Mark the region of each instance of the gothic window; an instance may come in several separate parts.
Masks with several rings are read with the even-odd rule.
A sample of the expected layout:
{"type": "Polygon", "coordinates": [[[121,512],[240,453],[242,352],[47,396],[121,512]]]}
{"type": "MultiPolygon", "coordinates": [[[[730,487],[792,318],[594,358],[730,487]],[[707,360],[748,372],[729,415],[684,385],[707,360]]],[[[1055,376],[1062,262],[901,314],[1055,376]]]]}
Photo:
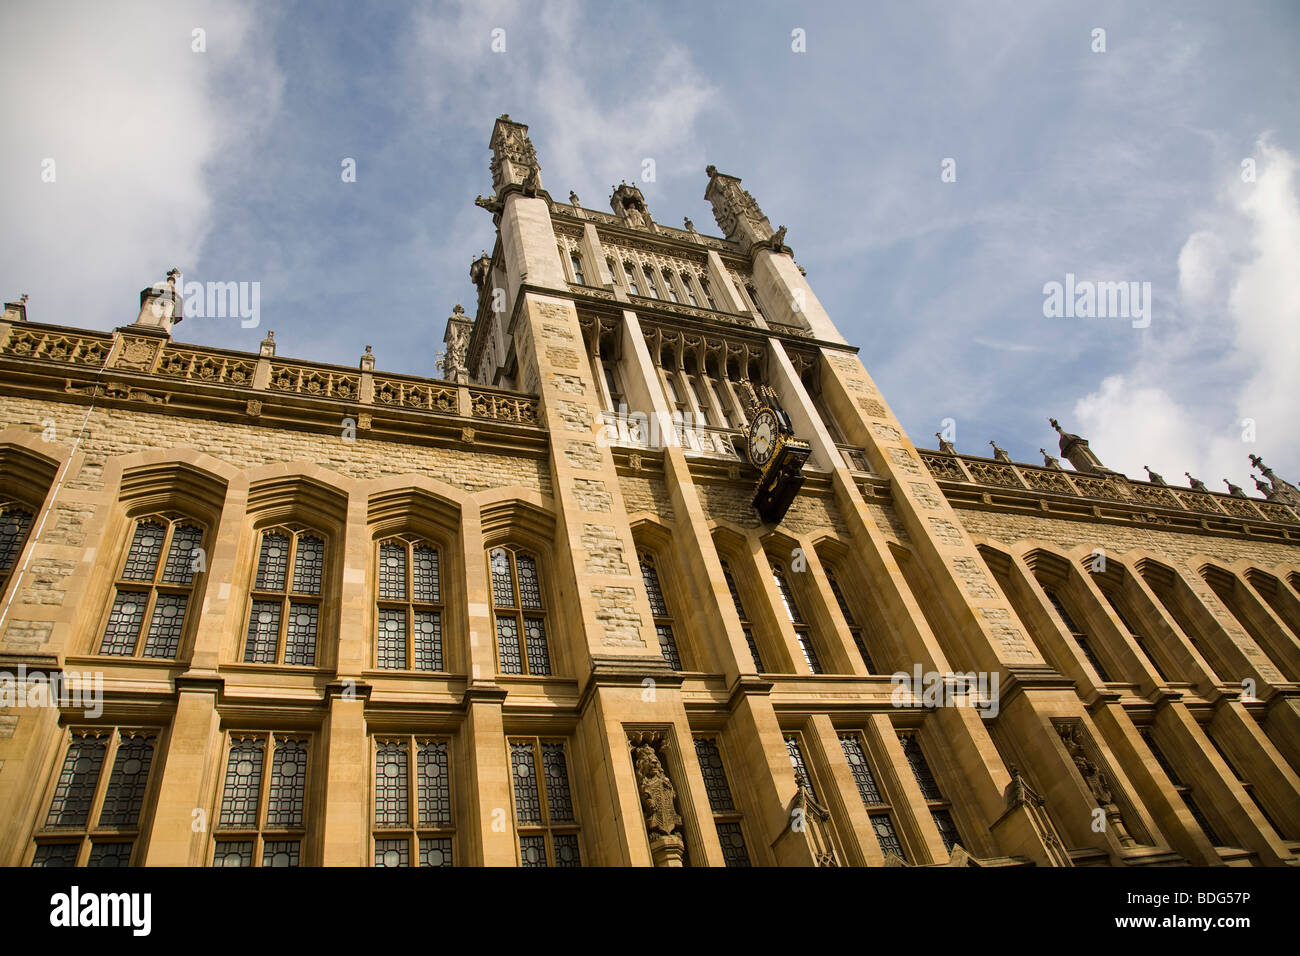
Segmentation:
{"type": "Polygon", "coordinates": [[[455,837],[449,757],[450,742],[446,739],[398,736],[375,737],[373,857],[375,867],[428,866],[450,867],[454,864],[453,847],[455,837]]]}
{"type": "Polygon", "coordinates": [[[581,258],[579,253],[575,251],[570,254],[570,261],[572,266],[575,285],[586,285],[584,272],[581,258]]]}
{"type": "Polygon", "coordinates": [[[745,284],[745,289],[752,307],[755,312],[764,318],[767,318],[760,305],[758,295],[755,288],[752,284],[745,284]]]}
{"type": "Polygon", "coordinates": [[[794,628],[798,644],[807,665],[813,674],[824,673],[812,641],[810,628],[800,611],[786,573],[777,560],[769,558],[771,572],[787,616],[794,628]]]}
{"type": "Polygon", "coordinates": [[[727,585],[742,627],[742,632],[751,655],[756,672],[761,673],[765,670],[756,642],[752,624],[746,612],[733,574],[727,561],[723,558],[721,565],[727,585]]]}
{"type": "Polygon", "coordinates": [[[31,865],[41,867],[68,866],[115,867],[131,865],[149,788],[151,768],[158,741],[158,731],[98,728],[91,730],[73,730],[60,767],[48,811],[36,835],[36,849],[31,865]]]}
{"type": "Polygon", "coordinates": [[[629,293],[637,296],[641,295],[639,288],[637,284],[637,280],[633,264],[629,261],[624,261],[624,267],[625,275],[629,293]]]}
{"type": "Polygon", "coordinates": [[[1054,591],[1044,587],[1044,592],[1071,636],[1102,682],[1109,682],[1110,678],[1094,650],[1088,637],[1075,623],[1054,591]]]}
{"type": "Polygon", "coordinates": [[[601,364],[610,397],[610,411],[617,412],[624,401],[624,397],[621,391],[616,374],[615,364],[614,360],[603,360],[601,364]]]}
{"type": "Polygon", "coordinates": [[[521,867],[580,867],[579,830],[563,741],[531,737],[509,739],[516,829],[518,835],[521,867]]]}
{"type": "Polygon", "coordinates": [[[682,662],[674,636],[672,619],[665,600],[658,573],[652,556],[647,552],[640,552],[639,557],[640,567],[654,621],[662,655],[674,670],[682,670],[682,662]]]}
{"type": "Polygon", "coordinates": [[[646,286],[646,295],[651,298],[659,298],[657,287],[651,267],[647,264],[642,266],[642,271],[646,286]]]}
{"type": "Polygon", "coordinates": [[[663,274],[664,285],[669,299],[674,303],[681,303],[675,286],[673,273],[666,270],[663,274]]]}
{"type": "Polygon", "coordinates": [[[177,515],[155,515],[139,519],[135,522],[129,547],[116,581],[114,597],[99,647],[99,654],[174,659],[178,653],[197,580],[205,568],[205,557],[202,547],[204,530],[190,519],[177,515]]]}
{"type": "Polygon", "coordinates": [[[717,309],[716,304],[711,292],[708,280],[704,275],[698,277],[700,288],[704,295],[710,309],[717,309]]]}
{"type": "Polygon", "coordinates": [[[1182,781],[1165,754],[1155,741],[1151,729],[1146,727],[1140,729],[1140,735],[1148,747],[1157,763],[1165,772],[1175,790],[1183,800],[1193,818],[1200,827],[1211,844],[1216,847],[1228,845],[1218,835],[1195,800],[1192,788],[1182,781]]]}
{"type": "Polygon", "coordinates": [[[312,666],[316,663],[326,544],[323,535],[311,530],[284,526],[261,532],[257,570],[252,589],[243,660],[248,663],[261,663],[312,666]]]}
{"type": "Polygon", "coordinates": [[[443,604],[440,580],[440,553],[434,545],[415,536],[396,536],[379,541],[377,553],[378,571],[377,577],[376,640],[377,667],[384,669],[411,669],[425,671],[446,671],[443,649],[443,604]]]}
{"type": "Polygon", "coordinates": [[[864,640],[863,629],[851,611],[833,569],[829,566],[825,566],[825,571],[829,586],[834,596],[865,666],[869,673],[876,673],[876,669],[872,662],[864,640]]]}
{"type": "Polygon", "coordinates": [[[683,271],[679,274],[682,286],[686,294],[688,303],[693,306],[698,307],[699,302],[691,282],[691,273],[683,271]]]}
{"type": "Polygon", "coordinates": [[[215,829],[214,866],[295,867],[301,865],[302,847],[306,832],[305,809],[310,740],[307,736],[294,734],[232,733],[229,739],[223,778],[222,797],[215,829]]]}
{"type": "Polygon", "coordinates": [[[7,588],[33,524],[34,516],[33,511],[21,504],[11,501],[0,504],[0,595],[7,588]]]}
{"type": "Polygon", "coordinates": [[[499,672],[505,674],[550,675],[552,671],[546,633],[546,618],[537,560],[531,553],[511,547],[498,547],[491,550],[489,560],[492,585],[498,665],[499,672]]]}
{"type": "Polygon", "coordinates": [[[951,812],[951,805],[944,797],[925,757],[915,733],[911,731],[898,733],[899,740],[917,783],[946,848],[950,852],[961,839],[951,812]]]}
{"type": "Polygon", "coordinates": [[[1168,681],[1168,677],[1161,667],[1157,659],[1151,652],[1143,635],[1133,626],[1121,607],[1121,599],[1109,591],[1103,590],[1103,594],[1119,619],[1134,641],[1142,655],[1152,667],[1162,681],[1168,681]]]}
{"type": "Polygon", "coordinates": [[[729,867],[749,867],[751,864],[742,828],[742,817],[733,798],[716,737],[705,735],[697,735],[693,739],[716,829],[722,848],[725,865],[729,867]]]}
{"type": "Polygon", "coordinates": [[[700,411],[700,424],[707,426],[711,424],[710,407],[707,385],[701,381],[700,376],[694,373],[688,373],[686,378],[700,411]]]}
{"type": "Polygon", "coordinates": [[[855,732],[839,733],[840,742],[860,796],[867,811],[872,828],[883,854],[892,852],[904,860],[908,858],[897,832],[888,799],[878,784],[867,757],[867,750],[862,734],[855,732]]]}

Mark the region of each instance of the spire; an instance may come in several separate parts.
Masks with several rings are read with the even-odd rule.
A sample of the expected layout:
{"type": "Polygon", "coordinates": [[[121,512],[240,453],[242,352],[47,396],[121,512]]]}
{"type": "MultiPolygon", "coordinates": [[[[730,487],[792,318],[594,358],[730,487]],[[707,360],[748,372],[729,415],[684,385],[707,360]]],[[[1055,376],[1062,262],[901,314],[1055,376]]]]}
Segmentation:
{"type": "Polygon", "coordinates": [[[1090,448],[1086,439],[1063,430],[1056,418],[1049,418],[1050,423],[1060,436],[1059,447],[1062,456],[1069,460],[1077,471],[1090,474],[1111,475],[1116,474],[1105,467],[1090,448]]]}
{"type": "Polygon", "coordinates": [[[1300,505],[1300,489],[1276,475],[1273,470],[1266,465],[1260,456],[1252,454],[1248,456],[1252,466],[1260,470],[1269,481],[1271,485],[1269,497],[1289,502],[1294,505],[1300,505]]]}
{"type": "Polygon", "coordinates": [[[539,166],[535,150],[527,134],[528,127],[511,119],[508,114],[503,114],[495,122],[490,142],[490,148],[493,154],[490,166],[497,197],[502,198],[503,190],[513,186],[521,187],[525,192],[534,194],[542,189],[539,166]]]}
{"type": "Polygon", "coordinates": [[[704,198],[712,204],[715,218],[725,237],[730,241],[738,243],[746,254],[757,243],[766,244],[774,237],[774,230],[753,196],[741,187],[741,179],[721,173],[712,164],[705,168],[709,181],[704,198]]]}

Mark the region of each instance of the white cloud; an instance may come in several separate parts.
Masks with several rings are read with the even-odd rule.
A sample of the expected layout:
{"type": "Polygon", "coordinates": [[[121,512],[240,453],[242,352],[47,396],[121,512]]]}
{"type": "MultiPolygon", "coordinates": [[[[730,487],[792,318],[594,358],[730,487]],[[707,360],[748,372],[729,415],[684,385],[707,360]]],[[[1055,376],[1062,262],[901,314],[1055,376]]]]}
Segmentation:
{"type": "Polygon", "coordinates": [[[1176,322],[1182,327],[1165,348],[1146,349],[1128,371],[1108,377],[1074,406],[1078,427],[1108,466],[1139,477],[1144,463],[1172,479],[1187,469],[1213,486],[1224,476],[1253,492],[1247,454],[1259,454],[1285,478],[1300,475],[1300,446],[1295,418],[1300,405],[1300,241],[1300,201],[1297,197],[1296,159],[1263,138],[1256,145],[1259,161],[1257,183],[1233,185],[1214,229],[1193,232],[1179,254],[1179,280],[1182,308],[1176,322]],[[1211,338],[1226,331],[1226,349],[1177,349],[1177,344],[1211,338]],[[1222,235],[1242,235],[1242,247],[1233,261],[1222,235]],[[1245,439],[1253,422],[1254,443],[1245,439]],[[1221,274],[1226,295],[1217,294],[1221,274]]]}
{"type": "Polygon", "coordinates": [[[0,153],[0,180],[6,184],[6,227],[0,241],[0,294],[7,298],[30,292],[29,317],[35,321],[106,328],[134,320],[138,291],[173,267],[188,268],[197,260],[208,230],[214,197],[206,176],[212,161],[269,122],[279,101],[280,79],[265,53],[268,41],[264,14],[259,20],[246,4],[173,4],[162,10],[152,5],[87,2],[6,4],[0,15],[0,33],[12,40],[0,62],[0,87],[9,91],[0,107],[0,123],[7,132],[6,149],[0,153]],[[192,29],[205,29],[207,52],[192,51],[192,29]],[[54,159],[55,182],[42,182],[42,162],[54,159]],[[228,95],[225,80],[238,73],[238,91],[228,95]]]}

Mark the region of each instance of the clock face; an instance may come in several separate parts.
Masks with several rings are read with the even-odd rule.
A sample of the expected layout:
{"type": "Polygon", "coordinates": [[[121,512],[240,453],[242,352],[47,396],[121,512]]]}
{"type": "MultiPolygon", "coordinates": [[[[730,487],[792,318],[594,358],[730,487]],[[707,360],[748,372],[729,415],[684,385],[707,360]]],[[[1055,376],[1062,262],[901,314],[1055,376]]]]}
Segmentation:
{"type": "Polygon", "coordinates": [[[779,428],[777,417],[771,409],[764,409],[757,414],[750,424],[748,450],[751,461],[757,467],[764,467],[772,457],[777,447],[779,428]]]}

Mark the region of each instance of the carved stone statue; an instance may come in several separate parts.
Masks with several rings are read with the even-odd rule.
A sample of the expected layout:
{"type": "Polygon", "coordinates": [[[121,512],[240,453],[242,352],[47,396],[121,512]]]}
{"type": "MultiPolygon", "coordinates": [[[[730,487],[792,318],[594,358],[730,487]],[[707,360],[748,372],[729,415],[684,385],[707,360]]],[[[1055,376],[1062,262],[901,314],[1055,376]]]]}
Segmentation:
{"type": "Polygon", "coordinates": [[[580,206],[579,198],[575,192],[571,190],[569,194],[569,200],[571,204],[576,207],[580,206]]]}
{"type": "Polygon", "coordinates": [[[444,338],[445,347],[442,363],[443,378],[448,381],[459,382],[469,382],[466,360],[472,323],[465,315],[462,305],[457,304],[448,320],[446,331],[444,338]]]}
{"type": "Polygon", "coordinates": [[[688,232],[695,233],[696,230],[692,221],[689,217],[684,217],[684,227],[688,232]]]}
{"type": "Polygon", "coordinates": [[[663,745],[662,737],[656,732],[640,732],[629,735],[634,769],[652,856],[656,866],[680,867],[685,854],[685,844],[681,829],[683,821],[677,810],[675,788],[662,763],[659,752],[663,745]]]}

